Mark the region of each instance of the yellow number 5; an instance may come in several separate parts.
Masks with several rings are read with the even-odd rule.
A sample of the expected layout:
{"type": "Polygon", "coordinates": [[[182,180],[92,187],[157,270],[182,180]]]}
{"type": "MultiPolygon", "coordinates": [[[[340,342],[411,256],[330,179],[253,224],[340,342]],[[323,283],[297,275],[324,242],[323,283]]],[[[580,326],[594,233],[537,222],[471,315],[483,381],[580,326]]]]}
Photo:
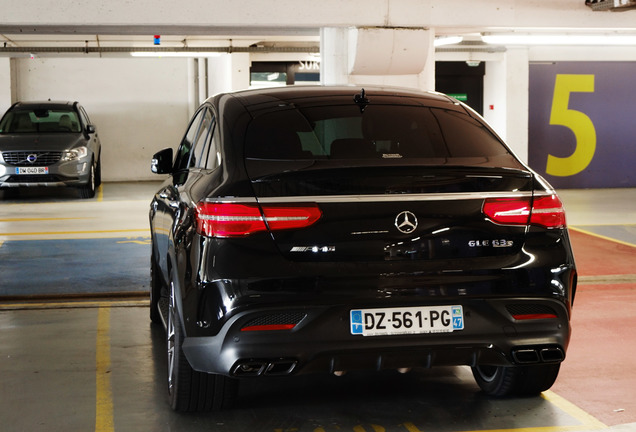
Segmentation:
{"type": "Polygon", "coordinates": [[[594,92],[594,75],[557,74],[555,84],[550,120],[550,125],[561,125],[567,127],[574,133],[576,141],[575,151],[569,156],[564,158],[548,155],[546,171],[550,175],[563,177],[574,175],[584,170],[589,164],[594,156],[596,145],[596,134],[594,126],[590,118],[582,112],[574,110],[568,108],[570,93],[575,92],[594,92]]]}

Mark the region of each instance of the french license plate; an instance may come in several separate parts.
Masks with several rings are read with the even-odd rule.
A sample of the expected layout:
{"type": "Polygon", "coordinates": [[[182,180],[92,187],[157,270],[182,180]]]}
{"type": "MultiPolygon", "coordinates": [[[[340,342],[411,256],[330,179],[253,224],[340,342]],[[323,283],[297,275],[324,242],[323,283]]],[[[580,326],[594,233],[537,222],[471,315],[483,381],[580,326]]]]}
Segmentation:
{"type": "Polygon", "coordinates": [[[28,175],[39,174],[48,174],[49,172],[49,168],[47,167],[16,167],[16,169],[15,173],[19,175],[28,174],[28,175]]]}
{"type": "Polygon", "coordinates": [[[434,333],[448,333],[464,329],[463,310],[461,305],[451,305],[449,306],[429,306],[394,308],[360,309],[350,311],[350,320],[351,332],[354,335],[373,336],[388,335],[434,333]]]}

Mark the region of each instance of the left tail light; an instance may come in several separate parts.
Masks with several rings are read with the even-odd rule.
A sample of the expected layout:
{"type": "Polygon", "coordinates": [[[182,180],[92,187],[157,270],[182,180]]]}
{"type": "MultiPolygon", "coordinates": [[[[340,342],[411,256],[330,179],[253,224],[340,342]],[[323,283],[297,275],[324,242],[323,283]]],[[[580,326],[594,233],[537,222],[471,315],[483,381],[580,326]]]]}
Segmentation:
{"type": "Polygon", "coordinates": [[[316,204],[308,204],[296,206],[282,205],[272,205],[260,207],[256,204],[245,204],[200,202],[196,208],[197,231],[202,235],[221,238],[232,237],[242,237],[261,231],[305,228],[315,223],[323,214],[316,204]]]}
{"type": "Polygon", "coordinates": [[[551,195],[530,197],[508,198],[489,198],[484,201],[483,212],[489,219],[498,224],[507,225],[535,225],[547,228],[562,228],[566,226],[565,212],[562,203],[556,194],[551,195]]]}

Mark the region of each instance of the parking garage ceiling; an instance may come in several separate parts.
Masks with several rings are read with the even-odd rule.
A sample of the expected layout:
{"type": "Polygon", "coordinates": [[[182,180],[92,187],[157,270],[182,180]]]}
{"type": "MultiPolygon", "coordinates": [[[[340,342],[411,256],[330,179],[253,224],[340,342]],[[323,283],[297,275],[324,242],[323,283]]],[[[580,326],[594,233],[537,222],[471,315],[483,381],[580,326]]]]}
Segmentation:
{"type": "Polygon", "coordinates": [[[125,55],[131,51],[290,52],[319,53],[320,28],[325,26],[344,27],[434,28],[436,36],[462,36],[468,42],[454,48],[468,51],[484,48],[474,46],[482,33],[563,31],[592,34],[619,32],[636,33],[633,23],[635,0],[556,0],[551,2],[521,1],[494,2],[486,0],[460,0],[452,2],[417,0],[395,3],[391,0],[353,1],[344,3],[334,0],[320,2],[295,2],[291,5],[250,3],[245,0],[229,0],[222,3],[211,1],[199,13],[194,4],[187,11],[172,4],[153,5],[115,1],[106,8],[96,8],[89,2],[80,0],[71,7],[47,12],[38,1],[27,0],[23,3],[6,5],[4,24],[0,22],[0,56],[18,56],[33,53],[46,56],[88,54],[125,55]],[[161,35],[160,45],[154,44],[154,35],[161,35]],[[188,24],[191,22],[206,22],[206,24],[188,24]],[[629,11],[616,14],[612,10],[629,11]],[[175,17],[166,22],[166,16],[175,17]],[[132,24],[136,21],[146,24],[132,24]]]}

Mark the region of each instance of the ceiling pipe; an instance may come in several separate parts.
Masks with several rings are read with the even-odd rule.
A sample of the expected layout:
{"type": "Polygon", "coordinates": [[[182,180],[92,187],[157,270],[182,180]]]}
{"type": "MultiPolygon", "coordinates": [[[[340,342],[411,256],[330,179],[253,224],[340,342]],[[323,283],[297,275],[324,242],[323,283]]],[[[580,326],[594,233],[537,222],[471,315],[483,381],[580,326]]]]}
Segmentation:
{"type": "Polygon", "coordinates": [[[70,53],[82,53],[86,54],[95,53],[127,53],[134,52],[199,53],[205,52],[214,53],[320,53],[320,46],[306,46],[302,47],[294,46],[260,46],[238,47],[234,46],[230,47],[196,47],[188,48],[166,47],[87,47],[0,47],[0,54],[7,53],[57,53],[61,54],[70,53]]]}

